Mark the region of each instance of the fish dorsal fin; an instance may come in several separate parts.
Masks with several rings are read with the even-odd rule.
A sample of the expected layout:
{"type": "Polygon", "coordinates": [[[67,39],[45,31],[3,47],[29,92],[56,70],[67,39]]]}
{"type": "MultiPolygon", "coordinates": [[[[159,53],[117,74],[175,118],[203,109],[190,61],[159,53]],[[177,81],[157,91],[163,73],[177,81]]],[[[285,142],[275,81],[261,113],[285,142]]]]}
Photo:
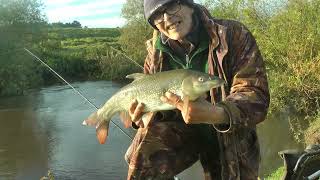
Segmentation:
{"type": "Polygon", "coordinates": [[[149,75],[141,73],[132,73],[134,74],[130,74],[126,76],[126,78],[131,79],[138,80],[136,79],[141,79],[149,75]]]}

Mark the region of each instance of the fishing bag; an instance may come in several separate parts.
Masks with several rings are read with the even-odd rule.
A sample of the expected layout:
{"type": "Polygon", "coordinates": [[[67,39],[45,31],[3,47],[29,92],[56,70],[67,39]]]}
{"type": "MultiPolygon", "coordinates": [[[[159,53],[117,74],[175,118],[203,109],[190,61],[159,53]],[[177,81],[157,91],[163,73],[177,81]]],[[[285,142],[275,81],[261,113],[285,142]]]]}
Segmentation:
{"type": "Polygon", "coordinates": [[[283,175],[283,180],[319,180],[320,178],[320,145],[312,145],[307,147],[304,151],[300,152],[296,150],[287,150],[279,152],[279,154],[284,161],[285,171],[286,169],[284,176],[283,175]]]}

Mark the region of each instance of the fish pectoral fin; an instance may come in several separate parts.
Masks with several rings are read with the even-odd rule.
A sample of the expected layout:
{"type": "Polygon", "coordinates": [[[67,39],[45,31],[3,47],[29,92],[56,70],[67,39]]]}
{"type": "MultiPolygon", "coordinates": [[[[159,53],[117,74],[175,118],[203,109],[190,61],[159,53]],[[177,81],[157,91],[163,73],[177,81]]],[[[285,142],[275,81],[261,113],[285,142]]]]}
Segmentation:
{"type": "Polygon", "coordinates": [[[134,74],[130,74],[125,77],[129,79],[134,79],[135,80],[143,78],[149,75],[141,73],[140,73],[132,73],[134,74]]]}
{"type": "Polygon", "coordinates": [[[128,112],[120,112],[120,119],[124,125],[125,129],[126,128],[132,127],[132,121],[130,116],[128,112]]]}
{"type": "Polygon", "coordinates": [[[107,140],[109,125],[109,121],[105,121],[105,122],[99,125],[96,129],[96,135],[99,143],[101,144],[105,144],[106,140],[107,140]]]}

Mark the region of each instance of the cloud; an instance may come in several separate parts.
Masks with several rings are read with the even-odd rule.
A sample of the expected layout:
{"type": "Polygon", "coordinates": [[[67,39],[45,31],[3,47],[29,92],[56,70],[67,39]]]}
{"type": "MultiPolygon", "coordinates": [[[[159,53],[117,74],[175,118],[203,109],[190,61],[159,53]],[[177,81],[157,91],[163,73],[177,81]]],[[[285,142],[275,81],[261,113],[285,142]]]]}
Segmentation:
{"type": "Polygon", "coordinates": [[[44,1],[46,13],[49,22],[71,22],[75,20],[79,21],[83,26],[94,27],[116,27],[124,25],[125,20],[120,17],[122,5],[127,1],[125,0],[110,1],[102,0],[93,0],[89,1],[85,0],[48,0],[44,1]]]}

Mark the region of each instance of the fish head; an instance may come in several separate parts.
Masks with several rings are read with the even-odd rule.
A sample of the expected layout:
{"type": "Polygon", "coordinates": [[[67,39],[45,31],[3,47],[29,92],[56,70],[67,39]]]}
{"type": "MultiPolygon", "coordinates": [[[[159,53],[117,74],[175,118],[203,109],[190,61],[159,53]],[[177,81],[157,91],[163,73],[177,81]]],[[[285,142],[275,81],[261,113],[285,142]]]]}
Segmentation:
{"type": "Polygon", "coordinates": [[[203,73],[196,73],[188,76],[183,80],[182,85],[182,93],[190,98],[190,100],[194,100],[214,88],[222,86],[225,82],[225,81],[219,78],[218,77],[203,73]]]}

